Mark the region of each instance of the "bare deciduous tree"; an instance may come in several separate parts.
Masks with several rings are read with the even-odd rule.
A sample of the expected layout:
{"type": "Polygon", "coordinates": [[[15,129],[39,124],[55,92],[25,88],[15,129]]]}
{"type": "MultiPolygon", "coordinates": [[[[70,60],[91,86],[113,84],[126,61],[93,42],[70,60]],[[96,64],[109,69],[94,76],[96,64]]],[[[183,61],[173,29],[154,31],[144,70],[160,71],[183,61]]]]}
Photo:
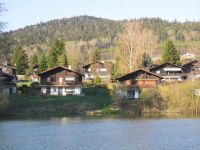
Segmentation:
{"type": "Polygon", "coordinates": [[[141,66],[142,60],[142,56],[144,52],[152,56],[152,52],[155,47],[157,46],[157,40],[158,40],[157,36],[155,36],[152,30],[144,28],[144,30],[142,27],[139,21],[126,21],[124,24],[124,32],[118,35],[118,50],[116,53],[116,57],[120,58],[120,69],[123,74],[126,73],[133,71],[135,69],[136,69],[141,66]]]}

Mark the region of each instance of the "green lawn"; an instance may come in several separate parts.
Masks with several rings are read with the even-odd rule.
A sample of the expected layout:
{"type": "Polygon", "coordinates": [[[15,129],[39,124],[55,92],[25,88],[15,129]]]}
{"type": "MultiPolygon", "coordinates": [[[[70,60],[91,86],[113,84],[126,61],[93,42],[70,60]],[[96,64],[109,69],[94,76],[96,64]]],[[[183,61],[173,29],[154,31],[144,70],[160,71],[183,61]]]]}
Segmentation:
{"type": "Polygon", "coordinates": [[[83,91],[84,95],[82,96],[53,96],[35,95],[23,94],[11,95],[9,96],[9,100],[10,102],[8,111],[12,114],[20,114],[26,115],[39,114],[39,115],[51,113],[69,114],[76,113],[74,114],[84,113],[87,111],[95,110],[99,109],[103,109],[110,106],[112,102],[109,92],[110,91],[105,88],[98,88],[93,87],[89,88],[84,88],[83,91]]]}

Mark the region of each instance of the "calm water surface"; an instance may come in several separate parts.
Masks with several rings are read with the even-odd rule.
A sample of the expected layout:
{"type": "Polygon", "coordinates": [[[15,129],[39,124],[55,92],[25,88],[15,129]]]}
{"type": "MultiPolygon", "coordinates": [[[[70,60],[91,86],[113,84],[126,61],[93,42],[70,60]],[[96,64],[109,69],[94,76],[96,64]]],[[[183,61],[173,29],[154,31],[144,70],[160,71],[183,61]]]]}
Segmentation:
{"type": "Polygon", "coordinates": [[[196,118],[190,119],[146,119],[102,118],[64,118],[57,118],[37,120],[0,120],[0,150],[200,150],[200,119],[196,118]]]}

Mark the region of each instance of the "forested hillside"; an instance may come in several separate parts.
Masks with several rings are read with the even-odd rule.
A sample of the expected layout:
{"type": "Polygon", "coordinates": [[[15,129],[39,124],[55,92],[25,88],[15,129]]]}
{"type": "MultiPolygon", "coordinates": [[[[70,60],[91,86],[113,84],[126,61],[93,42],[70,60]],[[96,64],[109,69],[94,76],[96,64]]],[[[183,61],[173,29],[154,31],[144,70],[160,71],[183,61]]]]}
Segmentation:
{"type": "MultiPolygon", "coordinates": [[[[71,50],[76,49],[80,50],[85,51],[92,49],[97,49],[107,51],[112,50],[116,47],[117,39],[117,35],[122,31],[123,27],[123,21],[117,21],[89,16],[78,16],[80,17],[65,18],[56,20],[52,20],[44,23],[40,23],[36,25],[27,26],[27,27],[6,33],[2,33],[3,37],[1,46],[1,52],[6,56],[13,52],[17,46],[23,46],[29,53],[37,47],[47,50],[50,44],[56,39],[61,39],[66,42],[68,42],[67,44],[71,50]]],[[[199,49],[198,41],[200,41],[200,22],[187,22],[181,23],[176,21],[170,22],[163,20],[159,18],[142,18],[137,20],[142,24],[143,28],[148,28],[154,31],[158,38],[158,42],[161,43],[169,38],[178,43],[182,43],[181,46],[183,45],[188,48],[188,43],[196,42],[198,46],[194,48],[194,45],[190,46],[189,48],[193,46],[193,49],[199,49]]]]}
{"type": "Polygon", "coordinates": [[[121,27],[120,22],[104,19],[93,17],[85,16],[82,16],[78,17],[74,17],[66,19],[54,20],[45,23],[41,23],[36,25],[28,26],[22,29],[18,29],[18,30],[5,33],[5,37],[6,36],[10,37],[8,38],[14,40],[18,43],[24,45],[42,44],[44,43],[48,44],[50,43],[57,38],[60,38],[66,41],[77,41],[81,40],[86,41],[94,39],[104,38],[104,37],[108,38],[112,40],[116,37],[117,32],[121,31],[121,27]]]}

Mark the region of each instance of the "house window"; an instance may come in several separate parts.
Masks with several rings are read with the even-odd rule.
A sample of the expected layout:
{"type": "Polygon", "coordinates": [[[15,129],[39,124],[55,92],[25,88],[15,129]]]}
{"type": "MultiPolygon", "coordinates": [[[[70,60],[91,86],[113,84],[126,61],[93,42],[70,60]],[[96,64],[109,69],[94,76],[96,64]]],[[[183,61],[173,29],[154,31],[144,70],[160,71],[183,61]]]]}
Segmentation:
{"type": "Polygon", "coordinates": [[[127,97],[130,98],[135,98],[135,91],[127,91],[127,97]]]}
{"type": "Polygon", "coordinates": [[[108,70],[105,68],[101,68],[100,71],[102,72],[106,72],[108,70]]]}
{"type": "Polygon", "coordinates": [[[59,78],[59,83],[62,83],[63,82],[63,78],[59,78]]]}
{"type": "Polygon", "coordinates": [[[56,78],[54,77],[50,77],[50,81],[55,82],[56,80],[56,78]]]}
{"type": "Polygon", "coordinates": [[[155,72],[158,74],[160,74],[160,70],[159,70],[155,72]]]}
{"type": "Polygon", "coordinates": [[[71,83],[75,82],[75,78],[73,77],[66,77],[65,80],[66,82],[71,83]]]}
{"type": "Polygon", "coordinates": [[[49,77],[47,77],[47,82],[51,82],[51,78],[49,77]]]}

